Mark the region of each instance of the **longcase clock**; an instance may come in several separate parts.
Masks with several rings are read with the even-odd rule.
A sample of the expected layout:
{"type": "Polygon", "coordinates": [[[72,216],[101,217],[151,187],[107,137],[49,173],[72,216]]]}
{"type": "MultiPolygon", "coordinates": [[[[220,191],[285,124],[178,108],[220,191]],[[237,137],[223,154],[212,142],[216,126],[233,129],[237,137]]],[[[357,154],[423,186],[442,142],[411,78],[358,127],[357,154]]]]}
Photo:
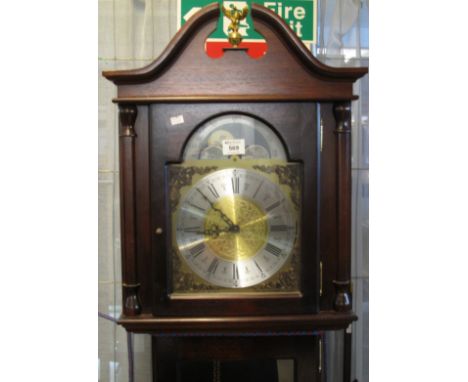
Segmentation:
{"type": "Polygon", "coordinates": [[[158,59],[142,69],[104,72],[104,76],[116,84],[120,121],[120,168],[122,232],[123,310],[119,323],[132,332],[153,334],[154,380],[171,380],[174,372],[169,361],[217,355],[218,359],[240,359],[243,352],[235,350],[237,346],[258,346],[259,357],[291,357],[296,359],[296,380],[320,380],[321,363],[317,338],[309,335],[325,330],[344,329],[357,318],[351,309],[350,258],[351,210],[351,107],[353,82],[368,72],[366,68],[333,68],[320,63],[278,16],[264,7],[254,4],[250,11],[257,32],[264,36],[268,46],[265,56],[254,59],[240,46],[225,50],[221,58],[209,58],[204,49],[206,40],[216,27],[220,12],[216,3],[202,9],[185,24],[158,59]],[[232,351],[218,351],[228,342],[232,351]],[[253,343],[247,336],[254,333],[257,338],[253,343]],[[285,334],[296,334],[294,341],[285,334]]]}

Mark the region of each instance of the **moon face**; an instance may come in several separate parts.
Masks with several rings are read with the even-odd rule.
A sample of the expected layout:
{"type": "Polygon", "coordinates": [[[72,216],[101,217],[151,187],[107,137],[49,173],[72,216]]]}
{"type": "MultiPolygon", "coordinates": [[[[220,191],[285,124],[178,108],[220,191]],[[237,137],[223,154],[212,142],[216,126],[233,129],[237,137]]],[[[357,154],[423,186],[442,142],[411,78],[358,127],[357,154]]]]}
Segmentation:
{"type": "Polygon", "coordinates": [[[296,236],[296,218],[290,203],[277,184],[254,171],[240,168],[230,168],[213,172],[200,180],[192,187],[181,201],[176,218],[176,242],[179,253],[191,269],[201,278],[214,285],[229,288],[244,288],[264,282],[278,272],[288,259],[293,249],[296,236]]]}

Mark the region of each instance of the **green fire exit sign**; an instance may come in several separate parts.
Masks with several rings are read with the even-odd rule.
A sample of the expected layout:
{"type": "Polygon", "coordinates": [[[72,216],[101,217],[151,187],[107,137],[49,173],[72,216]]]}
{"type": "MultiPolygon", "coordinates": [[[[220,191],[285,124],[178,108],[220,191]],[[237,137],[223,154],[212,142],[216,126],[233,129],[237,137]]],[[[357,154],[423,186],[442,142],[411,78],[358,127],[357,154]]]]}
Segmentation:
{"type": "MultiPolygon", "coordinates": [[[[278,14],[290,27],[305,44],[316,44],[317,16],[317,0],[287,0],[273,1],[253,0],[254,3],[260,4],[278,14]]],[[[178,21],[178,28],[180,28],[189,18],[203,7],[214,2],[214,0],[178,0],[178,7],[177,11],[178,21]]],[[[235,1],[230,2],[235,3],[235,1]]]]}

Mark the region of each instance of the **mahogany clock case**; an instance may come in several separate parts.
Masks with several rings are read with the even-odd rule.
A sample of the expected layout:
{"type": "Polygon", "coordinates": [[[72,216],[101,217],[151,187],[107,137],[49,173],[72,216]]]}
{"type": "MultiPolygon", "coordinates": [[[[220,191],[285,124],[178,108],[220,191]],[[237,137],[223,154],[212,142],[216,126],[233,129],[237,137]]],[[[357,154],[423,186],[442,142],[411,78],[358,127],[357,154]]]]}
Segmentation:
{"type": "Polygon", "coordinates": [[[194,104],[168,103],[138,106],[138,117],[135,123],[135,166],[137,170],[135,178],[135,191],[138,202],[136,206],[136,261],[140,284],[139,293],[143,314],[158,315],[235,315],[280,312],[286,313],[327,311],[332,310],[335,291],[333,281],[336,277],[338,258],[336,236],[337,192],[334,174],[337,164],[334,131],[336,124],[332,103],[319,104],[306,102],[269,103],[198,103],[194,104]],[[171,301],[168,297],[168,288],[170,284],[167,256],[167,236],[154,234],[157,227],[163,227],[163,231],[167,231],[167,201],[165,193],[164,167],[169,163],[180,163],[185,143],[194,129],[210,118],[227,113],[238,113],[250,115],[270,122],[287,147],[290,160],[304,163],[304,211],[312,211],[303,215],[303,240],[304,300],[295,299],[274,301],[226,301],[220,305],[211,301],[171,301]],[[169,122],[172,116],[184,114],[185,124],[172,127],[169,122]],[[316,119],[318,108],[321,112],[323,137],[318,141],[319,130],[316,119]],[[322,262],[321,282],[319,262],[322,262]]]}
{"type": "Polygon", "coordinates": [[[351,101],[356,98],[353,94],[353,83],[367,73],[367,68],[332,68],[320,63],[277,15],[262,6],[252,4],[252,14],[256,30],[264,36],[268,44],[268,54],[255,61],[242,50],[227,50],[221,59],[209,59],[203,48],[206,39],[216,27],[219,11],[217,4],[212,4],[193,16],[177,34],[160,57],[147,67],[133,70],[104,72],[104,76],[118,85],[117,101],[120,111],[120,159],[123,287],[124,313],[120,321],[128,330],[139,332],[254,330],[312,330],[345,328],[356,317],[351,311],[350,267],[351,235],[351,101]],[[285,146],[289,161],[301,164],[303,173],[301,232],[301,289],[297,297],[268,296],[263,298],[170,299],[171,269],[168,260],[168,237],[169,233],[165,170],[168,165],[181,162],[185,143],[198,127],[209,119],[226,114],[237,114],[251,116],[264,122],[273,129],[285,146]],[[170,119],[181,115],[185,123],[171,124],[170,119]]]}

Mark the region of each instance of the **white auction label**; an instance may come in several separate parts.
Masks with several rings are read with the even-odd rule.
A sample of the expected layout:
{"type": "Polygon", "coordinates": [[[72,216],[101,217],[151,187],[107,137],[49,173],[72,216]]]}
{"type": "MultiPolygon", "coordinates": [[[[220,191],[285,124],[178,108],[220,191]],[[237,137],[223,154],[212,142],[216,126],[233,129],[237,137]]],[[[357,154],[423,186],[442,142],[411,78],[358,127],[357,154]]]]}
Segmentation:
{"type": "Polygon", "coordinates": [[[245,155],[245,140],[243,139],[227,139],[229,140],[224,140],[222,141],[222,145],[223,155],[227,156],[230,155],[245,155]]]}
{"type": "Polygon", "coordinates": [[[179,116],[174,116],[170,118],[170,121],[172,126],[185,123],[184,122],[184,118],[183,115],[177,115],[179,116]]]}

